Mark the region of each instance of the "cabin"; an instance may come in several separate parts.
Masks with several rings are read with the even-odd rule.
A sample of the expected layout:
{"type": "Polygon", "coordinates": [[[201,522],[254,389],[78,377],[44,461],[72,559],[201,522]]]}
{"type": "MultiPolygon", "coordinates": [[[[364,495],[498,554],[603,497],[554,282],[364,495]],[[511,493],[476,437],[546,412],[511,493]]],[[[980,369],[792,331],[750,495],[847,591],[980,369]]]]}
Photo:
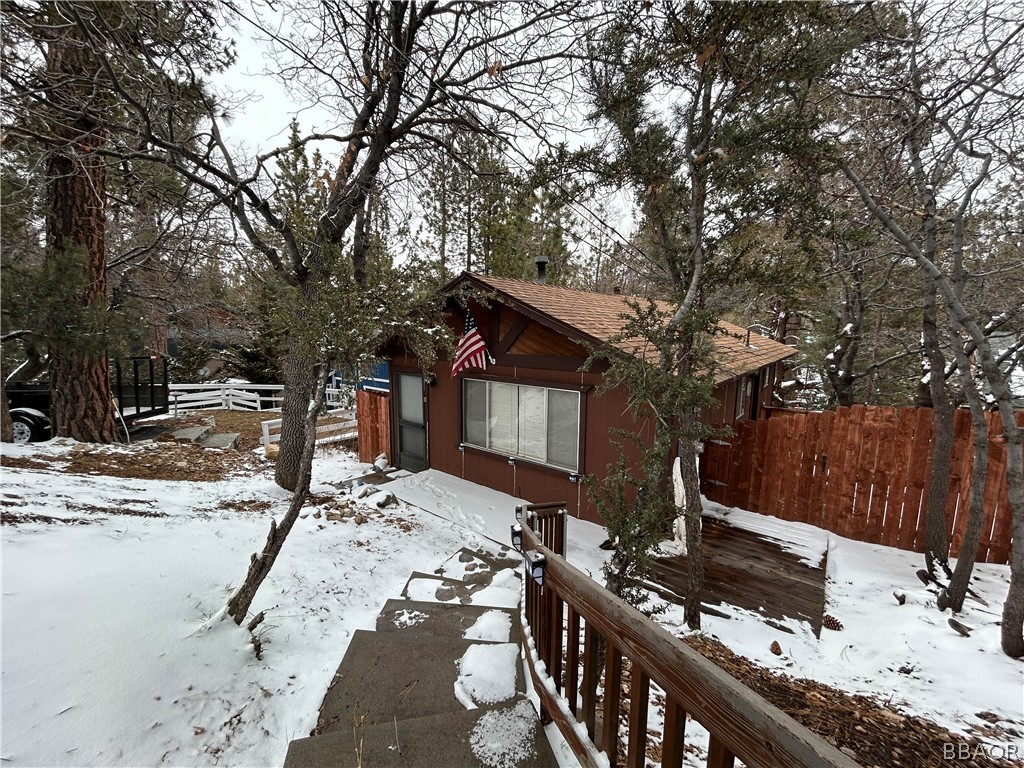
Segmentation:
{"type": "MultiPolygon", "coordinates": [[[[452,360],[440,360],[425,376],[417,360],[397,341],[383,351],[390,364],[390,398],[388,404],[392,464],[413,472],[431,468],[534,502],[567,501],[569,514],[600,523],[599,513],[580,481],[586,475],[602,476],[619,455],[610,433],[617,428],[641,435],[649,443],[653,438],[653,422],[628,413],[628,393],[620,387],[600,394],[602,369],[580,370],[588,356],[587,345],[604,345],[621,330],[623,314],[630,314],[626,295],[585,292],[529,281],[465,272],[445,289],[449,293],[467,285],[491,296],[485,303],[470,299],[469,310],[493,362],[452,373],[452,360]]],[[[709,423],[719,424],[754,418],[770,403],[782,362],[797,352],[791,347],[724,321],[715,339],[720,365],[716,380],[717,405],[702,416],[709,423]]],[[[457,335],[464,333],[464,313],[452,304],[447,317],[457,335]]]]}

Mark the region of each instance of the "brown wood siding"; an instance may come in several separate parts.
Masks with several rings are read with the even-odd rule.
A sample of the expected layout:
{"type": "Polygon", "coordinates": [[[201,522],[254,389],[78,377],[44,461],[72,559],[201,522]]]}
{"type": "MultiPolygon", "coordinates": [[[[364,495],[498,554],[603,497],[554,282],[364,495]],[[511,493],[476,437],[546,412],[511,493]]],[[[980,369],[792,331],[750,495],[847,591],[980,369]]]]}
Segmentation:
{"type": "MultiPolygon", "coordinates": [[[[515,340],[509,349],[509,354],[538,355],[545,355],[586,358],[588,354],[584,348],[551,329],[545,327],[535,321],[531,321],[515,340]]],[[[506,308],[505,312],[512,312],[506,308]]]]}

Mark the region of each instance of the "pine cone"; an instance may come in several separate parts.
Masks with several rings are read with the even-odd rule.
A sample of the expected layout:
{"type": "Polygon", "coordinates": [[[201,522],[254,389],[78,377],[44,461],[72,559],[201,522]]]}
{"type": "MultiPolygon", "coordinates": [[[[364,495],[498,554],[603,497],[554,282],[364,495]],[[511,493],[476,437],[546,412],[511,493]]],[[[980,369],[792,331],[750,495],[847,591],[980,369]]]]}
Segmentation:
{"type": "Polygon", "coordinates": [[[782,655],[782,649],[778,641],[773,641],[770,647],[770,651],[775,655],[778,656],[782,655]]]}
{"type": "Polygon", "coordinates": [[[829,614],[825,614],[823,618],[822,625],[825,628],[835,631],[841,631],[844,627],[840,620],[829,614]]]}

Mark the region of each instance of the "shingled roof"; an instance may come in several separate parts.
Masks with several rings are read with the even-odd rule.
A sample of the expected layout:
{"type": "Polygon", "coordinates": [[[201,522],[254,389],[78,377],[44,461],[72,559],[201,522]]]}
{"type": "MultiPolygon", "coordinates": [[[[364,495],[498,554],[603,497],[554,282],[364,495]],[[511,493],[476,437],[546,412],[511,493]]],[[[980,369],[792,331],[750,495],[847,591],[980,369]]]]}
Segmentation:
{"type": "MultiPolygon", "coordinates": [[[[594,293],[515,279],[464,272],[451,286],[466,279],[483,289],[496,291],[499,300],[576,340],[597,344],[605,343],[622,331],[625,316],[632,313],[628,303],[632,296],[594,293]]],[[[714,336],[719,365],[715,382],[720,383],[747,374],[796,354],[796,349],[754,332],[748,333],[747,329],[721,320],[718,325],[722,332],[714,336]]],[[[642,354],[638,343],[627,341],[615,344],[631,354],[642,354]]],[[[663,308],[672,309],[667,303],[658,302],[663,308]]]]}

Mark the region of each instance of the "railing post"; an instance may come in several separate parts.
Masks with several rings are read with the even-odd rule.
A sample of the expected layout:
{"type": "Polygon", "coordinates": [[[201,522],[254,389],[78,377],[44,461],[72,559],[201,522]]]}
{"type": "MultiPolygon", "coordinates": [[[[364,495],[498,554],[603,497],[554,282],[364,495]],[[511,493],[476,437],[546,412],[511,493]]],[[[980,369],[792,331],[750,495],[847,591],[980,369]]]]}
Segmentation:
{"type": "Polygon", "coordinates": [[[595,737],[596,713],[596,694],[600,673],[599,666],[598,637],[591,624],[589,620],[585,625],[583,664],[583,677],[581,694],[582,702],[582,721],[591,739],[595,737]]]}
{"type": "Polygon", "coordinates": [[[733,768],[734,764],[734,756],[713,733],[710,738],[707,761],[707,768],[733,768]]]}
{"type": "Polygon", "coordinates": [[[618,737],[621,688],[622,656],[620,650],[606,640],[606,654],[604,691],[603,732],[602,745],[611,768],[615,768],[618,764],[618,737]]]}
{"type": "Polygon", "coordinates": [[[663,745],[662,768],[680,768],[684,755],[686,713],[673,698],[668,697],[666,702],[663,735],[663,745]]]}
{"type": "Polygon", "coordinates": [[[627,768],[646,768],[646,742],[650,681],[649,676],[642,670],[638,664],[632,664],[631,669],[630,702],[627,753],[627,768]]]}
{"type": "Polygon", "coordinates": [[[580,615],[571,605],[567,603],[567,640],[566,679],[562,694],[567,698],[569,709],[573,716],[577,716],[578,704],[580,648],[580,615]]]}

